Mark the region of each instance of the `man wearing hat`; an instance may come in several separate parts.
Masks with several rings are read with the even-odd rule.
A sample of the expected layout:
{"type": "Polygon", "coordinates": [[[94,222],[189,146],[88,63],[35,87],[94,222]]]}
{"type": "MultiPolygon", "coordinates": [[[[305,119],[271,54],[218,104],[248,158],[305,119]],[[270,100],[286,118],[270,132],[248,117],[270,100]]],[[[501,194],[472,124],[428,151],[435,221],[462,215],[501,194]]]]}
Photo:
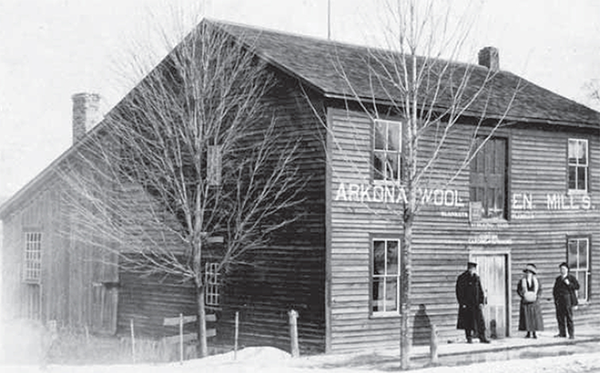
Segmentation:
{"type": "Polygon", "coordinates": [[[556,310],[556,315],[559,329],[559,333],[556,337],[567,337],[566,331],[568,331],[569,339],[574,339],[574,328],[572,307],[578,304],[577,296],[575,292],[580,286],[577,280],[573,275],[569,274],[569,268],[567,263],[563,262],[559,266],[561,274],[556,278],[553,290],[554,301],[556,310]]]}
{"type": "Polygon", "coordinates": [[[482,312],[483,307],[485,302],[485,298],[479,277],[476,273],[477,264],[473,262],[468,262],[467,270],[458,276],[456,284],[456,295],[459,305],[457,329],[464,329],[466,337],[468,343],[472,343],[472,337],[478,337],[481,343],[490,343],[485,334],[485,324],[482,312]]]}

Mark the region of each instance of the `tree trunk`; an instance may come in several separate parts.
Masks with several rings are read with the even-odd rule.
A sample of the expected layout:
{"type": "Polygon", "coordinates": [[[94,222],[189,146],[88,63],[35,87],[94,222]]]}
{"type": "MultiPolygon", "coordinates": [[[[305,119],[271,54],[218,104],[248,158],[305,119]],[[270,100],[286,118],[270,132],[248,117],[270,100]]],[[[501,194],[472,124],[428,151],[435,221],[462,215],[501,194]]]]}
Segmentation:
{"type": "Polygon", "coordinates": [[[401,365],[401,370],[408,370],[410,361],[410,348],[409,323],[411,303],[410,300],[411,261],[412,231],[412,225],[413,219],[411,214],[404,223],[404,233],[402,243],[402,270],[401,277],[402,281],[400,302],[401,300],[401,322],[400,343],[401,365]]]}
{"type": "Polygon", "coordinates": [[[206,325],[206,312],[204,299],[205,295],[205,288],[204,284],[197,284],[197,302],[198,324],[198,351],[200,357],[206,357],[208,354],[207,340],[206,325]]]}

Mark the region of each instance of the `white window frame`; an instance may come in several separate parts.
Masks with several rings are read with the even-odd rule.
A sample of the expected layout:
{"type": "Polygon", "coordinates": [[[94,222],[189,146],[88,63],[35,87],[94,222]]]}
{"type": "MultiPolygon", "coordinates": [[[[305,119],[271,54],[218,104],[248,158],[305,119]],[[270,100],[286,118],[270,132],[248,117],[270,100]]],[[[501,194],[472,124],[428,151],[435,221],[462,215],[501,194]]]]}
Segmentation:
{"type": "Polygon", "coordinates": [[[568,138],[567,155],[567,187],[569,193],[588,193],[589,173],[589,144],[587,139],[573,138],[568,138]],[[571,153],[582,146],[578,144],[585,144],[585,163],[580,163],[580,157],[575,156],[571,157],[571,153]],[[578,176],[580,168],[584,171],[585,179],[583,182],[583,188],[579,188],[578,181],[579,180],[578,176]],[[571,188],[571,173],[570,171],[571,167],[575,167],[575,188],[571,188]],[[571,163],[571,158],[575,159],[575,161],[571,163]]]}
{"type": "Polygon", "coordinates": [[[383,316],[399,316],[400,312],[400,299],[401,277],[401,269],[400,265],[401,259],[401,243],[400,239],[387,237],[373,236],[371,240],[371,261],[370,282],[372,291],[374,291],[375,284],[383,282],[384,286],[379,285],[379,287],[383,293],[381,304],[377,304],[377,310],[375,310],[375,303],[374,294],[370,292],[369,308],[371,315],[376,317],[383,316]],[[375,248],[376,242],[380,242],[383,241],[385,245],[385,256],[383,261],[384,265],[383,273],[376,274],[375,263],[375,248]],[[389,242],[396,242],[397,254],[396,273],[388,273],[389,271],[387,261],[388,254],[387,249],[389,242]],[[387,290],[387,286],[385,285],[389,279],[395,280],[396,284],[396,304],[388,308],[388,303],[386,294],[387,290]]]}
{"type": "Polygon", "coordinates": [[[205,305],[212,308],[212,307],[216,308],[220,306],[219,274],[218,270],[219,264],[216,262],[205,262],[205,305]]]}
{"type": "Polygon", "coordinates": [[[372,157],[373,179],[375,182],[384,183],[393,183],[398,184],[402,179],[402,135],[403,123],[400,121],[396,121],[379,119],[375,119],[373,126],[372,157]],[[389,144],[390,144],[389,137],[390,133],[389,128],[390,125],[398,126],[398,150],[390,149],[389,144]],[[396,157],[398,178],[389,177],[387,163],[388,156],[396,157]],[[385,139],[383,140],[384,148],[377,148],[377,128],[380,124],[385,126],[385,139]],[[384,175],[380,176],[380,172],[376,169],[376,163],[377,159],[385,159],[384,175]]]}
{"type": "Polygon", "coordinates": [[[567,240],[567,262],[569,265],[569,270],[571,274],[577,278],[580,284],[580,288],[577,292],[578,299],[580,303],[587,303],[590,295],[590,290],[589,286],[590,282],[590,262],[591,258],[590,245],[590,240],[589,236],[569,236],[567,240]],[[581,268],[580,244],[584,242],[585,253],[587,266],[581,268]],[[574,259],[571,253],[570,246],[574,241],[577,245],[577,255],[574,259]]]}
{"type": "Polygon", "coordinates": [[[27,231],[24,236],[24,245],[23,276],[23,281],[29,283],[37,284],[41,283],[42,265],[42,233],[38,231],[27,231]]]}

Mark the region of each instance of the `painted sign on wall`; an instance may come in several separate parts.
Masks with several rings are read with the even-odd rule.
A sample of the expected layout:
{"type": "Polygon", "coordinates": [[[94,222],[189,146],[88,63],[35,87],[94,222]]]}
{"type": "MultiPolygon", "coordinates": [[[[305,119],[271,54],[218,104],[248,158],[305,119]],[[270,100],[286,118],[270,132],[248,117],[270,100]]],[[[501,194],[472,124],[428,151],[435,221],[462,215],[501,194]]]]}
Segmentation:
{"type": "MultiPolygon", "coordinates": [[[[334,196],[335,201],[353,202],[368,203],[373,202],[378,203],[395,204],[407,202],[406,192],[403,187],[394,185],[382,184],[368,185],[370,184],[340,183],[334,196]]],[[[419,188],[417,191],[417,198],[419,202],[425,205],[452,207],[465,207],[466,203],[459,195],[458,190],[448,189],[428,189],[419,188]]]]}
{"type": "Polygon", "coordinates": [[[591,197],[586,194],[574,194],[554,193],[548,193],[541,195],[535,195],[531,192],[512,193],[511,203],[512,215],[513,219],[534,219],[534,211],[546,210],[547,211],[578,210],[588,210],[592,209],[591,197]]]}

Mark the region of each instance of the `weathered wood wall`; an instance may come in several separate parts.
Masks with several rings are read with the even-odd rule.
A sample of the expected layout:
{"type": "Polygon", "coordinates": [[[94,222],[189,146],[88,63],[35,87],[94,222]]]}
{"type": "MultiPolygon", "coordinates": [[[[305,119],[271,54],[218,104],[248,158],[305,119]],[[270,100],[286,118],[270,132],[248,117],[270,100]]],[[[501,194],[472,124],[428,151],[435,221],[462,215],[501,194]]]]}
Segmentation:
{"type": "MultiPolygon", "coordinates": [[[[463,339],[463,333],[456,330],[457,307],[454,288],[456,277],[463,271],[471,253],[506,253],[508,260],[508,289],[510,334],[517,334],[518,318],[518,301],[515,288],[526,262],[536,263],[544,290],[543,311],[548,331],[555,327],[553,303],[550,299],[553,282],[558,272],[558,264],[566,259],[566,240],[568,235],[591,235],[592,300],[578,309],[575,316],[579,323],[591,322],[598,318],[600,309],[594,300],[600,289],[596,277],[600,276],[598,251],[600,187],[596,173],[600,151],[598,132],[577,133],[555,128],[547,130],[537,129],[522,125],[500,131],[495,135],[508,138],[508,220],[470,224],[468,216],[469,188],[469,169],[462,170],[451,184],[444,185],[444,181],[454,173],[468,146],[470,126],[461,126],[449,138],[448,146],[456,150],[444,155],[428,184],[432,188],[447,190],[459,199],[438,204],[434,203],[425,204],[414,223],[412,260],[411,321],[413,344],[423,343],[428,335],[427,324],[432,323],[438,327],[441,341],[463,339]],[[588,138],[590,150],[590,196],[592,209],[582,208],[581,196],[575,196],[574,207],[548,208],[547,195],[567,196],[566,171],[567,141],[569,137],[588,138]],[[535,203],[530,211],[520,210],[522,193],[531,193],[535,203]]],[[[333,130],[328,145],[331,158],[328,195],[332,198],[328,215],[331,239],[328,250],[331,297],[328,304],[330,352],[398,346],[400,318],[396,317],[380,317],[369,313],[371,245],[371,238],[379,235],[401,238],[401,204],[343,200],[336,197],[340,184],[373,185],[371,177],[372,120],[363,115],[341,109],[330,109],[328,122],[333,130]]],[[[432,139],[424,139],[420,144],[425,154],[432,149],[432,139]]]]}
{"type": "MultiPolygon", "coordinates": [[[[92,247],[72,239],[69,234],[71,229],[77,229],[69,219],[61,194],[64,189],[54,177],[49,177],[45,182],[42,189],[34,189],[21,202],[16,204],[4,221],[5,232],[3,251],[3,288],[5,296],[2,303],[15,306],[7,308],[7,317],[27,317],[26,306],[27,288],[32,286],[22,281],[22,272],[24,264],[25,236],[26,232],[41,232],[42,273],[39,285],[41,313],[37,316],[43,321],[55,320],[60,327],[88,328],[92,330],[98,326],[98,316],[105,313],[98,307],[98,291],[93,288],[104,281],[116,282],[115,273],[116,267],[111,266],[106,258],[98,255],[92,247]]],[[[117,319],[105,320],[106,326],[113,330],[117,319]]]]}
{"type": "Polygon", "coordinates": [[[320,111],[322,103],[319,98],[311,97],[310,103],[297,86],[295,80],[280,76],[281,80],[267,98],[270,106],[276,109],[274,116],[277,121],[276,136],[281,147],[290,142],[300,141],[297,163],[300,178],[307,181],[299,196],[305,200],[295,213],[299,220],[277,232],[270,246],[247,255],[247,265],[237,267],[225,276],[224,304],[218,336],[223,343],[233,344],[233,326],[235,310],[240,312],[240,340],[243,345],[273,345],[286,350],[290,350],[288,313],[292,308],[299,312],[298,326],[301,351],[323,351],[325,346],[325,193],[325,168],[326,162],[324,148],[325,135],[324,118],[318,118],[313,110],[320,111]]]}
{"type": "MultiPolygon", "coordinates": [[[[155,339],[177,334],[177,327],[163,326],[164,318],[177,317],[180,313],[184,315],[196,315],[196,293],[193,284],[189,282],[183,283],[171,276],[146,276],[126,271],[120,271],[120,279],[117,334],[128,336],[131,332],[130,327],[133,319],[134,331],[138,337],[155,339]]],[[[195,323],[189,323],[185,328],[190,329],[195,328],[195,323]]]]}

